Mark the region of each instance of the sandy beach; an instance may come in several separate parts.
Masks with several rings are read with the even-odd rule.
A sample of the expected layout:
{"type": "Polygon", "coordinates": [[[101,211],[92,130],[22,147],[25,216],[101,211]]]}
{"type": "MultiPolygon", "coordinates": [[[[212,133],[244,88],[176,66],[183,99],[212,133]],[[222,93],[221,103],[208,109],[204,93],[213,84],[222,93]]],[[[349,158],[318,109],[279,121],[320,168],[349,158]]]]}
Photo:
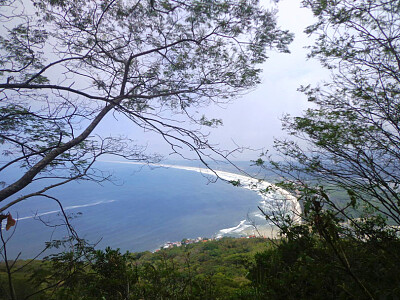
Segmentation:
{"type": "MultiPolygon", "coordinates": [[[[300,223],[301,219],[300,215],[301,211],[301,207],[296,198],[287,191],[272,184],[266,181],[239,174],[217,170],[212,170],[205,168],[166,164],[149,164],[150,166],[168,168],[179,169],[187,171],[202,173],[205,176],[219,177],[222,180],[240,182],[240,188],[248,189],[257,193],[260,197],[260,208],[267,212],[270,211],[276,211],[278,210],[283,213],[289,213],[294,222],[300,223]],[[264,191],[268,188],[268,192],[259,192],[264,191]]],[[[274,238],[278,237],[279,231],[277,227],[270,224],[253,226],[253,224],[247,220],[242,220],[237,226],[229,228],[222,229],[216,234],[216,238],[233,234],[262,236],[268,238],[274,238]]],[[[134,162],[112,161],[103,161],[105,162],[126,164],[143,165],[143,163],[134,162]]],[[[263,218],[263,217],[260,212],[260,217],[263,218]]]]}

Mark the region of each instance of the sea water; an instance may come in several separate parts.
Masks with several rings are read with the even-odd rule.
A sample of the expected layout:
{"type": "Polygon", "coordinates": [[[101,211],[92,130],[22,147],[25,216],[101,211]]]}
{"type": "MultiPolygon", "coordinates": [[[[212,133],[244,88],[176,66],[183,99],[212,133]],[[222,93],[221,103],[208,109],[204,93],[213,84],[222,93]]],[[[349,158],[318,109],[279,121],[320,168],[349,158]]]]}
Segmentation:
{"type": "MultiPolygon", "coordinates": [[[[97,248],[111,247],[134,252],[158,249],[166,241],[179,241],[184,238],[207,237],[226,235],[239,236],[244,234],[241,230],[244,220],[256,218],[259,224],[263,219],[257,208],[260,202],[260,196],[254,191],[236,187],[224,181],[210,182],[214,179],[200,173],[187,170],[161,167],[151,168],[133,164],[124,164],[101,162],[97,167],[114,173],[114,182],[105,182],[101,185],[91,182],[73,182],[53,190],[47,194],[60,200],[74,227],[80,237],[97,244],[97,248]]],[[[21,258],[33,257],[43,249],[46,241],[62,238],[67,235],[63,222],[59,205],[53,199],[41,197],[33,197],[10,208],[13,217],[18,218],[17,226],[7,245],[9,257],[14,259],[21,251],[21,258]]],[[[4,235],[10,235],[11,230],[4,235]]]]}

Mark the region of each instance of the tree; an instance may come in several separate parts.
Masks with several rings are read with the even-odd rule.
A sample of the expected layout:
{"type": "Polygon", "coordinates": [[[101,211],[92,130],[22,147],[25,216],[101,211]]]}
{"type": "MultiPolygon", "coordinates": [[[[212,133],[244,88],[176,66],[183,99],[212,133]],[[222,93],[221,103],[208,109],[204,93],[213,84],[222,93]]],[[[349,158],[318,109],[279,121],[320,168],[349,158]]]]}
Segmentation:
{"type": "Polygon", "coordinates": [[[304,6],[311,8],[318,19],[317,23],[307,28],[306,32],[317,36],[316,44],[311,49],[310,57],[319,59],[324,66],[332,71],[332,80],[314,88],[307,86],[301,88],[313,105],[302,117],[284,118],[284,128],[301,143],[291,140],[276,141],[276,148],[285,161],[273,163],[277,168],[290,176],[293,182],[301,184],[295,187],[309,187],[313,195],[318,194],[320,200],[346,217],[356,216],[353,209],[373,211],[387,218],[389,223],[400,225],[399,194],[400,174],[398,170],[400,156],[399,145],[400,132],[399,123],[400,113],[399,109],[400,99],[399,81],[400,61],[400,27],[399,4],[395,1],[303,1],[304,6]],[[344,203],[333,202],[325,203],[334,191],[345,191],[348,201],[344,203]],[[328,187],[328,191],[321,189],[320,186],[328,187]]]}
{"type": "Polygon", "coordinates": [[[202,125],[214,126],[221,121],[197,116],[194,110],[214,102],[226,101],[249,90],[259,83],[260,69],[256,66],[265,61],[267,48],[288,52],[287,45],[292,39],[292,35],[277,28],[274,11],[264,10],[255,0],[231,1],[181,1],[177,0],[143,1],[125,1],[121,0],[91,1],[36,0],[32,1],[3,0],[0,14],[0,21],[5,31],[0,38],[0,91],[1,95],[0,114],[0,141],[2,145],[2,165],[0,170],[4,175],[10,169],[20,169],[20,178],[12,182],[2,177],[3,188],[0,192],[1,213],[20,201],[41,195],[53,199],[47,191],[74,180],[106,180],[107,176],[91,167],[100,155],[112,154],[136,161],[151,161],[160,158],[144,152],[145,147],[137,146],[130,140],[121,136],[103,138],[95,134],[96,127],[110,114],[122,115],[131,120],[133,125],[158,133],[174,152],[183,154],[182,149],[193,151],[200,160],[212,153],[226,155],[208,143],[205,133],[180,125],[184,119],[202,125]],[[44,182],[34,193],[13,196],[33,182],[44,182]]]}
{"type": "Polygon", "coordinates": [[[255,255],[255,262],[249,269],[248,278],[252,281],[254,298],[248,297],[248,299],[366,299],[395,298],[399,296],[398,283],[399,270],[398,265],[399,253],[398,255],[399,240],[388,240],[382,243],[371,240],[365,242],[347,239],[335,241],[337,248],[331,247],[327,241],[320,238],[306,226],[297,226],[298,234],[286,239],[282,239],[277,246],[255,255]],[[345,256],[351,272],[345,269],[341,261],[345,256]],[[334,249],[340,249],[340,256],[335,253],[334,249]]]}
{"type": "MultiPolygon", "coordinates": [[[[219,125],[222,121],[197,115],[196,110],[211,103],[226,102],[256,86],[261,81],[259,65],[265,61],[267,48],[288,53],[287,46],[292,39],[292,35],[276,26],[275,11],[262,9],[257,0],[225,1],[194,0],[190,1],[170,0],[147,1],[107,0],[103,1],[61,0],[0,0],[0,20],[2,33],[0,39],[0,113],[1,173],[0,210],[3,219],[11,217],[6,211],[21,201],[37,197],[44,197],[57,202],[62,210],[62,203],[51,194],[51,190],[75,180],[93,180],[99,182],[109,179],[109,175],[93,167],[96,160],[103,155],[114,155],[138,162],[158,161],[159,155],[144,152],[146,148],[123,136],[101,137],[96,129],[109,115],[128,118],[135,126],[158,134],[171,148],[171,152],[183,155],[191,150],[200,161],[213,154],[226,159],[228,154],[208,143],[206,135],[199,129],[193,129],[188,124],[211,126],[219,125]]],[[[70,235],[77,237],[63,211],[70,235]]],[[[4,250],[9,237],[3,241],[4,250]]],[[[66,239],[73,244],[73,239],[66,239]]]]}
{"type": "MultiPolygon", "coordinates": [[[[311,47],[310,58],[317,58],[325,68],[331,70],[331,80],[317,87],[306,86],[299,89],[305,93],[312,105],[301,117],[284,117],[284,128],[295,138],[276,141],[276,149],[282,160],[270,160],[273,169],[285,178],[281,185],[297,194],[303,205],[302,225],[280,222],[289,246],[298,250],[289,252],[295,257],[296,267],[283,258],[284,266],[277,269],[291,281],[295,275],[288,268],[306,271],[312,265],[314,271],[323,260],[316,250],[333,257],[332,262],[348,280],[331,283],[340,287],[333,295],[337,297],[344,292],[349,297],[373,299],[379,297],[398,297],[398,273],[389,266],[398,264],[398,256],[395,250],[398,245],[398,233],[400,222],[399,166],[400,162],[400,129],[399,125],[400,115],[400,9],[399,2],[382,0],[372,1],[365,0],[347,1],[304,0],[303,5],[313,11],[317,21],[306,29],[307,33],[316,36],[316,43],[311,47]],[[379,270],[380,279],[364,274],[369,270],[379,270]],[[304,246],[304,240],[312,242],[311,246],[304,246]]],[[[269,265],[276,255],[282,256],[288,247],[284,245],[275,253],[270,253],[260,260],[257,266],[264,270],[262,263],[269,265]]],[[[318,270],[319,277],[336,278],[324,270],[318,270]]],[[[263,282],[265,287],[274,277],[271,271],[269,279],[263,282]]]]}

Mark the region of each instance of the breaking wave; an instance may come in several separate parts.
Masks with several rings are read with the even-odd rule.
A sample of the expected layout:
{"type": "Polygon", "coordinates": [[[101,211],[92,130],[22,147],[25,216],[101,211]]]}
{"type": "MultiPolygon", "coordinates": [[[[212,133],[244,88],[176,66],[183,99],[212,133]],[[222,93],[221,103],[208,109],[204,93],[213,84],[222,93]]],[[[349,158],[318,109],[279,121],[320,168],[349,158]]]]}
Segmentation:
{"type": "MultiPolygon", "coordinates": [[[[79,205],[68,206],[63,208],[64,211],[70,210],[87,207],[95,206],[103,204],[115,202],[117,200],[106,200],[102,201],[98,201],[93,203],[90,203],[79,205]]],[[[23,220],[36,218],[39,217],[46,215],[54,214],[62,212],[61,211],[61,209],[57,210],[53,210],[45,212],[40,213],[36,213],[32,215],[23,217],[19,217],[15,219],[18,221],[23,220]]]]}

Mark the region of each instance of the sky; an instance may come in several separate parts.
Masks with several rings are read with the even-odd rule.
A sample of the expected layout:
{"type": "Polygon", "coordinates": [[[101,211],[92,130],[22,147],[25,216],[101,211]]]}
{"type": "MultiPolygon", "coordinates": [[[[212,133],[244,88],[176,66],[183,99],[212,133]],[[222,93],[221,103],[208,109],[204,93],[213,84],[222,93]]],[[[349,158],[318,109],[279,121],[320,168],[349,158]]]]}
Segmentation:
{"type": "MultiPolygon", "coordinates": [[[[245,161],[256,159],[261,151],[260,149],[273,151],[272,147],[274,138],[281,138],[286,135],[282,130],[281,117],[286,114],[297,116],[310,105],[302,94],[296,91],[302,85],[315,84],[328,77],[327,71],[323,69],[317,61],[305,59],[308,52],[304,47],[312,44],[312,39],[302,32],[306,26],[313,24],[313,16],[309,10],[300,7],[300,0],[282,0],[276,5],[273,0],[261,0],[261,4],[266,7],[276,6],[278,10],[278,24],[282,29],[286,29],[295,34],[295,41],[289,45],[290,54],[269,51],[269,59],[261,66],[263,70],[262,77],[262,83],[249,93],[222,107],[211,105],[200,110],[200,114],[206,115],[208,119],[222,119],[224,125],[214,129],[204,128],[203,133],[209,133],[208,140],[210,144],[215,145],[220,149],[232,150],[238,147],[247,147],[258,151],[247,151],[243,153],[238,153],[231,159],[245,161]]],[[[172,148],[158,135],[146,132],[121,116],[109,115],[96,129],[95,134],[99,134],[104,137],[111,135],[123,135],[135,140],[141,145],[146,145],[150,153],[160,153],[167,159],[178,160],[180,156],[170,155],[172,148]]]]}
{"type": "MultiPolygon", "coordinates": [[[[213,105],[201,110],[208,119],[217,118],[223,119],[223,125],[215,129],[204,128],[203,132],[210,132],[208,139],[211,144],[216,145],[221,149],[228,150],[234,149],[238,146],[257,150],[237,153],[231,158],[235,160],[249,161],[257,158],[262,149],[273,153],[272,145],[275,138],[281,138],[286,135],[282,130],[281,117],[286,114],[297,116],[301,115],[302,111],[310,106],[304,95],[297,91],[300,85],[316,84],[328,76],[327,71],[322,68],[317,60],[306,60],[308,50],[303,47],[312,44],[312,38],[308,37],[303,31],[305,27],[312,24],[314,19],[311,12],[307,9],[300,7],[300,1],[292,0],[281,0],[277,5],[278,11],[278,24],[283,29],[287,29],[295,34],[295,41],[289,46],[291,53],[287,54],[269,51],[269,59],[261,66],[263,70],[262,82],[258,87],[242,97],[223,107],[213,105]]],[[[143,134],[143,130],[135,128],[129,123],[119,118],[110,118],[100,126],[99,131],[104,133],[111,128],[115,128],[120,134],[125,134],[134,139],[140,144],[147,144],[149,152],[157,152],[163,154],[166,159],[181,159],[177,156],[171,154],[171,149],[159,136],[149,133],[143,134]]],[[[265,8],[275,4],[270,0],[262,0],[261,3],[265,8]]]]}
{"type": "MultiPolygon", "coordinates": [[[[279,1],[278,23],[282,29],[287,29],[295,34],[295,39],[289,47],[291,54],[271,52],[268,59],[263,65],[262,83],[253,91],[235,102],[224,110],[211,108],[212,112],[221,116],[225,125],[214,132],[216,139],[227,146],[233,139],[238,145],[248,146],[254,149],[263,148],[272,152],[273,138],[281,138],[286,135],[282,130],[282,124],[281,119],[283,115],[288,114],[295,116],[301,115],[302,111],[311,106],[303,94],[297,91],[300,85],[316,84],[329,75],[316,60],[307,60],[306,56],[310,50],[303,48],[312,44],[312,37],[308,37],[303,31],[307,26],[312,24],[314,19],[311,12],[307,9],[300,7],[300,1],[290,0],[279,1]]],[[[252,159],[256,153],[247,152],[237,159],[252,159]]],[[[261,1],[266,7],[270,4],[270,0],[261,1]]]]}

